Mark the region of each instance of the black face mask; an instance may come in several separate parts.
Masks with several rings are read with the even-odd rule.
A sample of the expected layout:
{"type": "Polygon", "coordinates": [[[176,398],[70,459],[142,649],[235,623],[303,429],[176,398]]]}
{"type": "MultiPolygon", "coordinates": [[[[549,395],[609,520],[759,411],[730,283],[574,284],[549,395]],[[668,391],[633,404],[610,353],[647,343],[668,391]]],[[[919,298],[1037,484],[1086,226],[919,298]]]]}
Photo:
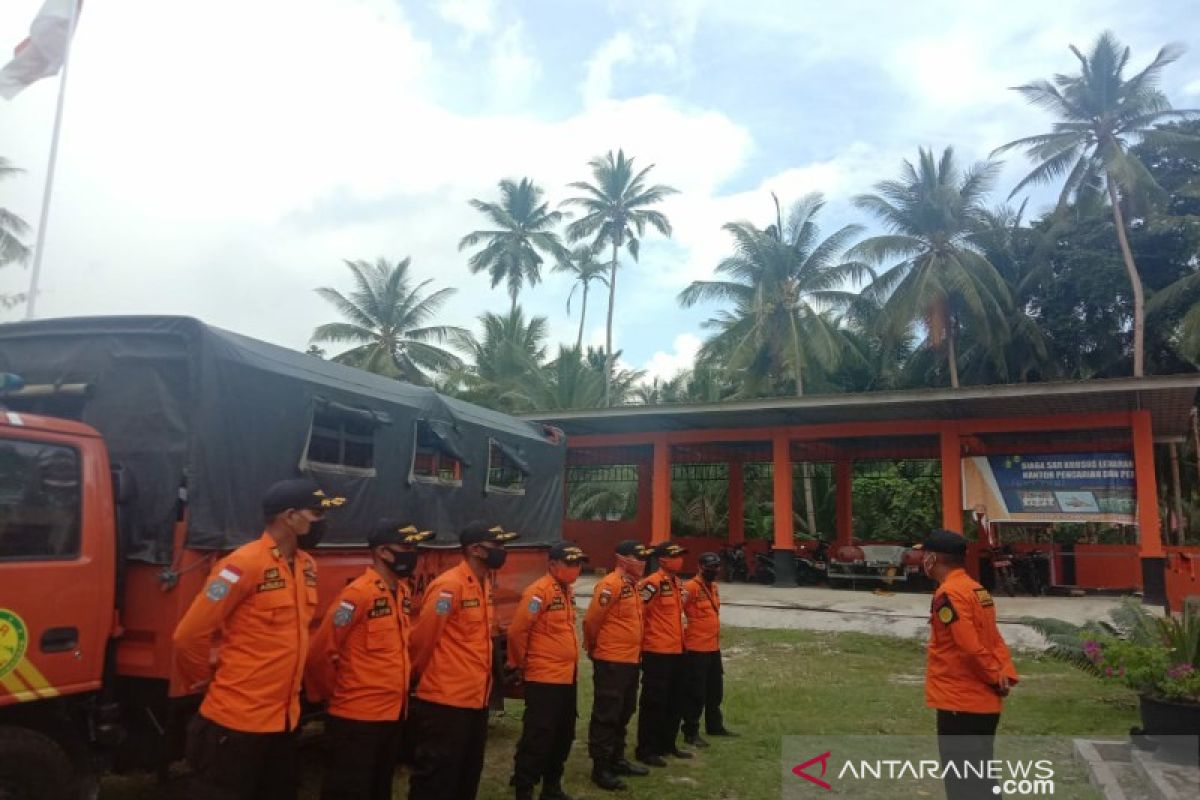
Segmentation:
{"type": "Polygon", "coordinates": [[[419,553],[415,551],[403,551],[401,552],[392,552],[392,561],[387,564],[392,573],[398,578],[408,578],[414,571],[418,561],[419,553]]]}
{"type": "Polygon", "coordinates": [[[717,568],[710,569],[706,568],[701,570],[702,577],[705,581],[710,583],[718,578],[721,570],[717,568]]]}
{"type": "Polygon", "coordinates": [[[298,545],[301,549],[308,550],[314,550],[322,541],[327,531],[327,527],[326,520],[322,519],[311,522],[308,533],[297,537],[298,545]]]}
{"type": "Polygon", "coordinates": [[[491,570],[498,570],[505,564],[507,556],[507,551],[501,548],[487,548],[484,557],[485,565],[491,570]]]}

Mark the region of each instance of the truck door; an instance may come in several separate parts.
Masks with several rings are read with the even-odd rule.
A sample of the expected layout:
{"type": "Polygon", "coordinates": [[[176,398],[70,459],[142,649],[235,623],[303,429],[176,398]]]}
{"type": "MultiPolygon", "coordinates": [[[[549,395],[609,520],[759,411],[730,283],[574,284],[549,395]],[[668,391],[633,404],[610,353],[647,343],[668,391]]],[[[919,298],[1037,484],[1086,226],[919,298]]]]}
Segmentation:
{"type": "Polygon", "coordinates": [[[115,553],[113,546],[113,510],[106,452],[99,438],[28,427],[21,415],[0,411],[0,706],[98,689],[102,677],[105,646],[112,629],[115,553]]]}

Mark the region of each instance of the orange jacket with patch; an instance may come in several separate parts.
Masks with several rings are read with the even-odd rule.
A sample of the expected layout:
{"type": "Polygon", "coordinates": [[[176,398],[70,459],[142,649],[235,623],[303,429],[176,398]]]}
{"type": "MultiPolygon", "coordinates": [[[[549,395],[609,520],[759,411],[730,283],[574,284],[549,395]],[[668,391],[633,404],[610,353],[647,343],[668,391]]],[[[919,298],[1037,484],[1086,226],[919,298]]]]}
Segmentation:
{"type": "Polygon", "coordinates": [[[676,575],[669,575],[661,569],[638,582],[637,589],[644,606],[644,626],[642,651],[659,654],[680,654],[684,652],[684,634],[683,611],[685,596],[684,584],[676,575]]]}
{"type": "Polygon", "coordinates": [[[411,632],[410,649],[412,669],[419,677],[416,696],[427,701],[461,708],[482,709],[487,706],[492,683],[492,654],[490,588],[478,581],[466,561],[438,576],[426,587],[419,612],[411,632]]]}
{"type": "Polygon", "coordinates": [[[300,715],[299,692],[309,640],[309,627],[317,602],[316,564],[309,554],[297,550],[293,572],[267,532],[258,539],[241,547],[215,565],[207,583],[179,623],[173,635],[177,669],[189,689],[212,679],[200,709],[201,715],[215,723],[237,731],[259,733],[290,731],[296,727],[300,715]],[[221,637],[215,674],[210,661],[214,634],[219,632],[221,637]]]}
{"type": "Polygon", "coordinates": [[[329,700],[328,713],[343,718],[362,721],[393,721],[402,718],[408,691],[410,673],[408,649],[410,600],[407,581],[399,581],[394,596],[381,575],[369,566],[364,574],[347,585],[334,601],[312,639],[305,677],[305,687],[311,701],[329,700]]]}
{"type": "Polygon", "coordinates": [[[633,580],[625,577],[619,570],[614,570],[595,584],[592,598],[583,622],[585,649],[592,659],[621,663],[639,663],[643,636],[642,605],[633,580]]]}
{"type": "Polygon", "coordinates": [[[687,623],[684,633],[684,643],[688,652],[714,652],[720,650],[720,599],[718,586],[716,582],[707,583],[698,575],[685,583],[686,598],[683,606],[687,619],[687,623]]]}
{"type": "Polygon", "coordinates": [[[576,682],[579,646],[576,630],[576,613],[572,591],[547,574],[527,587],[523,593],[507,632],[507,661],[510,666],[521,669],[524,681],[556,684],[571,684],[576,682]]]}
{"type": "Polygon", "coordinates": [[[1004,700],[997,689],[1002,674],[1015,684],[1018,677],[1008,649],[997,627],[995,609],[991,595],[961,569],[951,571],[934,593],[930,617],[931,633],[927,651],[926,705],[935,709],[976,713],[999,713],[1004,700]]]}

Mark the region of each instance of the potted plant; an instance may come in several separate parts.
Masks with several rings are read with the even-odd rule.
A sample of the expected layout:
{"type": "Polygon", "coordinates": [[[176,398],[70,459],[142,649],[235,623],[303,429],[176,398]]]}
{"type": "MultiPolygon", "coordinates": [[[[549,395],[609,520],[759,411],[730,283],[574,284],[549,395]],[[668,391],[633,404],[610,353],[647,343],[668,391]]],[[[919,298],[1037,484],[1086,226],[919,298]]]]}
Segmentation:
{"type": "Polygon", "coordinates": [[[1107,680],[1118,681],[1139,693],[1142,726],[1133,734],[1147,736],[1200,736],[1200,609],[1190,605],[1182,613],[1160,618],[1131,597],[1112,615],[1112,622],[1096,622],[1080,627],[1054,620],[1024,620],[1051,640],[1051,650],[1107,680]]]}

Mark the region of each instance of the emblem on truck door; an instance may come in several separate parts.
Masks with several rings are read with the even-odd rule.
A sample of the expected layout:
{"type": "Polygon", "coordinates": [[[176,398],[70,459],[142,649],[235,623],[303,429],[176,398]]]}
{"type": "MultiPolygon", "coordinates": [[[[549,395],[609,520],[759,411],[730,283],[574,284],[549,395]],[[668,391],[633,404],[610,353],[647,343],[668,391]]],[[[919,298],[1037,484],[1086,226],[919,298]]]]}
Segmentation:
{"type": "Polygon", "coordinates": [[[17,667],[24,657],[27,647],[27,629],[22,619],[10,610],[0,608],[0,678],[5,677],[17,667]]]}
{"type": "Polygon", "coordinates": [[[28,629],[19,615],[8,609],[0,608],[0,699],[4,699],[7,694],[21,702],[58,696],[58,690],[51,685],[29,659],[25,658],[28,645],[28,629]]]}

